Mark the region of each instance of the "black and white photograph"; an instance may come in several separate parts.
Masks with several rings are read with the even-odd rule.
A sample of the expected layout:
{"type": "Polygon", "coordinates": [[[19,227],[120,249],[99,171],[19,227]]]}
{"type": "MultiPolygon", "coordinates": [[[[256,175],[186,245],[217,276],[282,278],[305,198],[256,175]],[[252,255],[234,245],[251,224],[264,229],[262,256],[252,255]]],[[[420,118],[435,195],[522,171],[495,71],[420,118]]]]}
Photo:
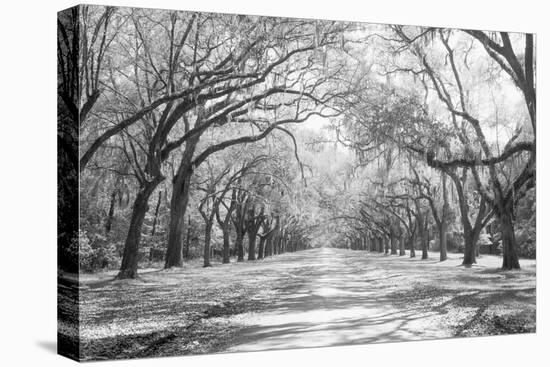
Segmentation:
{"type": "Polygon", "coordinates": [[[58,216],[58,353],[74,360],[89,361],[274,350],[536,333],[536,63],[537,37],[529,33],[346,21],[80,4],[57,14],[58,216]]]}

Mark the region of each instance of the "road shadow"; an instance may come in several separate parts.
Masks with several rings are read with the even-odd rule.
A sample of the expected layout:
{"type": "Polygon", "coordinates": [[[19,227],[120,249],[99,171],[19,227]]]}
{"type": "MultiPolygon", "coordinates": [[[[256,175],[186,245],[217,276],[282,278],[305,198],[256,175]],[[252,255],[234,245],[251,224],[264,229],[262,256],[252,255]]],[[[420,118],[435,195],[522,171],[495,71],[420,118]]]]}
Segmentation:
{"type": "Polygon", "coordinates": [[[429,282],[413,286],[415,282],[406,283],[412,278],[424,280],[423,269],[439,261],[408,261],[395,258],[393,265],[381,261],[379,256],[374,264],[367,258],[354,254],[340,253],[336,258],[332,252],[316,252],[313,259],[302,255],[300,266],[292,271],[292,277],[275,288],[277,295],[266,310],[246,320],[232,349],[236,351],[245,351],[313,347],[450,338],[457,335],[453,329],[444,329],[436,323],[462,307],[477,310],[475,317],[485,312],[487,305],[505,303],[534,304],[534,288],[523,283],[520,275],[490,272],[480,269],[457,273],[455,268],[441,268],[429,282]],[[454,285],[448,285],[447,279],[453,279],[454,285]],[[498,284],[507,279],[509,285],[498,284]],[[402,267],[405,262],[409,265],[407,269],[402,267]]]}

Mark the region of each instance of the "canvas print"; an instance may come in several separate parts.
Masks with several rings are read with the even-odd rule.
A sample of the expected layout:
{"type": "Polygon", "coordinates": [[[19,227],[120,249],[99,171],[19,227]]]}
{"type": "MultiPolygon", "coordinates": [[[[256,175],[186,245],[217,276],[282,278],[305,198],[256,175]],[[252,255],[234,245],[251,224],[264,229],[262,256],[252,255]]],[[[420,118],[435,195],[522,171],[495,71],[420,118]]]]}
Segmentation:
{"type": "Polygon", "coordinates": [[[57,13],[58,131],[58,353],[82,361],[256,351],[536,332],[536,193],[536,48],[534,34],[415,26],[88,5],[80,5],[57,13]]]}

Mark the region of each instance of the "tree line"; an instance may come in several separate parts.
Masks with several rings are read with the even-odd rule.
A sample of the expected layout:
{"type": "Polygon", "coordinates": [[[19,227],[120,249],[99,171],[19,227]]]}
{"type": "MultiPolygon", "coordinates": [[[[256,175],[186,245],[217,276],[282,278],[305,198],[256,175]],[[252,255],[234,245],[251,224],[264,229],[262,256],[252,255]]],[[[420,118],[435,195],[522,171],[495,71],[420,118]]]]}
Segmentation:
{"type": "Polygon", "coordinates": [[[370,68],[378,70],[379,79],[366,79],[368,96],[357,96],[347,106],[348,121],[341,121],[333,126],[338,140],[356,152],[358,165],[377,178],[360,188],[360,197],[349,218],[358,223],[348,225],[355,231],[352,243],[368,240],[381,250],[384,239],[394,255],[398,241],[403,256],[405,243],[410,250],[410,256],[415,257],[414,241],[418,236],[423,259],[428,257],[428,227],[434,227],[437,234],[441,261],[447,258],[447,238],[449,226],[461,227],[464,252],[463,264],[469,266],[476,262],[481,232],[490,224],[498,228],[496,238],[502,245],[503,269],[519,269],[516,222],[520,224],[519,231],[523,242],[529,242],[529,251],[522,250],[522,256],[534,256],[535,186],[535,164],[536,98],[534,79],[533,39],[531,35],[415,27],[392,26],[370,36],[390,52],[381,65],[379,60],[371,61],[370,68]]]}
{"type": "Polygon", "coordinates": [[[68,239],[62,246],[67,259],[74,259],[74,251],[106,254],[121,252],[119,278],[136,278],[141,249],[160,250],[166,268],[182,265],[190,250],[192,239],[201,236],[204,266],[210,266],[212,254],[221,256],[223,264],[230,261],[232,239],[238,261],[258,259],[311,246],[317,236],[339,247],[346,243],[353,248],[386,248],[415,256],[414,243],[420,237],[422,256],[427,258],[429,227],[436,226],[443,260],[447,235],[457,216],[463,233],[465,265],[473,264],[481,231],[494,222],[501,234],[504,269],[519,268],[515,230],[517,209],[532,203],[522,214],[530,229],[534,210],[535,158],[536,98],[534,78],[533,40],[531,35],[393,26],[371,26],[342,22],[107,7],[81,6],[58,20],[58,99],[59,115],[76,122],[67,155],[71,154],[72,172],[80,172],[80,231],[62,231],[68,239]],[[349,171],[335,180],[319,173],[324,163],[315,161],[315,151],[325,150],[328,141],[352,152],[349,171]],[[305,144],[296,126],[313,119],[330,122],[330,129],[305,144]],[[75,135],[79,136],[80,156],[74,157],[75,135]],[[221,250],[212,245],[212,236],[221,238],[221,250]],[[344,192],[336,192],[325,185],[343,185],[344,192]],[[514,109],[507,105],[509,95],[516,95],[514,109]],[[311,158],[306,165],[301,158],[304,154],[311,158]]]}

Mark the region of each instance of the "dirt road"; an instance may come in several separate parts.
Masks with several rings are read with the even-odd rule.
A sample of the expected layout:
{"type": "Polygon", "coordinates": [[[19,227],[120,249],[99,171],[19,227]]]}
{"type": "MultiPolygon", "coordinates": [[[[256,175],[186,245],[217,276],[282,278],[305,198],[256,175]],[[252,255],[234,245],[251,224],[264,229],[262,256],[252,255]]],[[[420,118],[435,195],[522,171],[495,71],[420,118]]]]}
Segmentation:
{"type": "MultiPolygon", "coordinates": [[[[312,347],[359,343],[402,341],[450,337],[461,333],[460,327],[491,312],[510,314],[518,313],[526,307],[534,311],[534,262],[523,262],[524,270],[520,272],[499,272],[495,270],[499,263],[499,258],[487,257],[479,261],[481,265],[472,269],[460,267],[460,260],[456,254],[449,261],[441,263],[436,260],[423,260],[327,248],[288,254],[296,266],[285,269],[290,280],[277,287],[277,297],[268,309],[239,316],[238,320],[243,327],[230,351],[247,351],[301,347],[312,347]]],[[[288,261],[281,257],[277,259],[288,265],[288,261]]]]}
{"type": "Polygon", "coordinates": [[[140,270],[139,280],[113,280],[116,271],[82,275],[80,281],[80,330],[82,360],[192,354],[234,351],[251,351],[378,342],[392,342],[460,336],[531,332],[535,331],[535,261],[521,260],[522,271],[498,271],[501,259],[493,256],[483,256],[473,268],[460,267],[460,254],[450,254],[449,261],[439,262],[437,253],[431,253],[428,260],[341,249],[320,248],[270,257],[265,260],[224,265],[215,262],[212,268],[202,268],[200,261],[186,263],[184,267],[166,270],[150,268],[140,270]]]}

